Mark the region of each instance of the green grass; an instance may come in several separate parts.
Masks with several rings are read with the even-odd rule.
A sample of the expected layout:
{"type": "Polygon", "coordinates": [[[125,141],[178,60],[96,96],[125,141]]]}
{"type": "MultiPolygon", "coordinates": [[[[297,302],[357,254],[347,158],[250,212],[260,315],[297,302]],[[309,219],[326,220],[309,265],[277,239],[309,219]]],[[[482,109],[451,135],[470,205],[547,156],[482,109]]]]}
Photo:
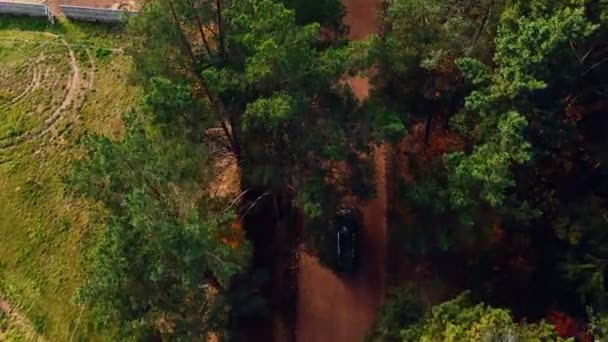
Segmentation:
{"type": "MultiPolygon", "coordinates": [[[[118,136],[123,128],[119,117],[134,101],[139,90],[128,84],[129,58],[116,48],[125,47],[127,41],[119,28],[85,24],[62,23],[50,27],[45,21],[26,18],[0,17],[0,297],[8,298],[28,320],[34,330],[49,341],[99,340],[105,337],[94,334],[90,313],[72,302],[73,294],[83,281],[82,267],[83,251],[90,235],[100,228],[89,223],[90,205],[70,199],[65,193],[62,181],[73,158],[78,155],[78,140],[86,131],[118,136]],[[70,76],[74,74],[69,49],[72,50],[80,77],[69,101],[65,101],[70,76]],[[37,78],[39,83],[34,87],[30,86],[37,78]]],[[[18,330],[9,326],[11,321],[0,315],[0,340],[23,340],[18,330]]]]}
{"type": "Polygon", "coordinates": [[[27,341],[25,333],[20,330],[12,321],[11,317],[10,317],[2,311],[0,311],[0,341],[14,342],[21,341],[27,341]]]}

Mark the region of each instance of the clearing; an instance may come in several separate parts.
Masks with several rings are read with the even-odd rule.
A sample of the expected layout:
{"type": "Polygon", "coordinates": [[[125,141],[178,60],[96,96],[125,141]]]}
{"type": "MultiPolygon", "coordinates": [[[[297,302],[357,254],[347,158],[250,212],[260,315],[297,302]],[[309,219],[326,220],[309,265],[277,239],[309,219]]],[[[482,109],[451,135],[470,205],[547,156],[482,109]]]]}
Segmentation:
{"type": "Polygon", "coordinates": [[[117,136],[122,131],[121,114],[134,102],[137,92],[126,80],[131,61],[122,52],[121,32],[102,26],[63,22],[51,27],[43,20],[3,17],[0,21],[0,213],[0,340],[41,340],[43,336],[49,341],[98,340],[92,333],[90,313],[73,303],[74,292],[82,281],[82,254],[88,237],[96,233],[89,221],[92,205],[69,199],[64,192],[63,181],[71,161],[79,153],[78,142],[85,132],[94,132],[117,136]]]}

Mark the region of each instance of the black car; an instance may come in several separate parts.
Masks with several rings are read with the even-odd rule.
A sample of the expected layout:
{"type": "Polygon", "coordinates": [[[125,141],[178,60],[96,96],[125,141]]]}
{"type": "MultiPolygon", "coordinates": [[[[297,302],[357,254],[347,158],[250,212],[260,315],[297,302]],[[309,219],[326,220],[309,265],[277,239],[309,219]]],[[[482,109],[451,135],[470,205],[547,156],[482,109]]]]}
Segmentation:
{"type": "Polygon", "coordinates": [[[361,231],[361,215],[357,209],[350,207],[340,207],[336,213],[335,219],[336,239],[336,253],[337,267],[338,271],[346,273],[352,273],[356,271],[358,263],[359,253],[359,239],[361,231]]]}

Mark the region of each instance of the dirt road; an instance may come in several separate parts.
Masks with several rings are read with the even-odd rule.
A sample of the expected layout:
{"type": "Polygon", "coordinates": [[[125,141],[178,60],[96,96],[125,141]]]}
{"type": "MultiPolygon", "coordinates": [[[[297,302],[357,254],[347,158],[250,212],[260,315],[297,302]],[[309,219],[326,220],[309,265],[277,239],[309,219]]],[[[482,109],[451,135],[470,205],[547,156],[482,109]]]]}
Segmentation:
{"type": "Polygon", "coordinates": [[[362,210],[364,215],[364,230],[362,238],[360,272],[352,279],[343,279],[330,270],[320,265],[317,259],[302,251],[300,253],[298,287],[297,341],[308,342],[349,342],[362,341],[373,324],[385,293],[386,281],[386,221],[387,201],[385,177],[386,173],[385,148],[381,146],[375,150],[378,193],[377,199],[369,202],[362,210]]]}
{"type": "Polygon", "coordinates": [[[360,40],[365,39],[368,35],[378,33],[379,23],[377,14],[382,2],[381,0],[342,0],[347,10],[347,14],[343,21],[350,27],[349,38],[353,40],[360,40]]]}
{"type": "MultiPolygon", "coordinates": [[[[360,272],[352,279],[343,279],[330,270],[321,266],[316,258],[301,250],[300,255],[298,281],[298,303],[296,340],[303,342],[350,342],[361,341],[374,323],[378,309],[382,302],[386,288],[386,251],[387,237],[386,220],[387,206],[386,171],[386,148],[382,146],[375,149],[377,197],[362,208],[364,219],[364,230],[362,238],[360,272]]],[[[349,12],[344,20],[351,27],[350,39],[363,39],[368,35],[377,32],[378,24],[376,15],[380,0],[343,0],[349,12]]],[[[362,100],[368,96],[370,85],[366,78],[356,77],[348,80],[355,94],[362,100]]]]}

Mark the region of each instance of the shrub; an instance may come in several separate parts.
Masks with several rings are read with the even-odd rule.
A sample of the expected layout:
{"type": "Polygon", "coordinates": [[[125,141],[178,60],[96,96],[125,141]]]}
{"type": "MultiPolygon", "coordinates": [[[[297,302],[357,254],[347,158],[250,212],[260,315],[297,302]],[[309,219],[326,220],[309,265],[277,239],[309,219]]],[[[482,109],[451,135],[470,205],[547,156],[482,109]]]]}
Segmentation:
{"type": "Polygon", "coordinates": [[[509,311],[505,309],[490,307],[482,303],[473,305],[468,291],[453,299],[434,307],[424,315],[413,299],[411,291],[406,289],[392,294],[383,309],[374,331],[373,340],[384,341],[410,341],[433,342],[437,341],[452,342],[480,342],[507,341],[511,342],[558,341],[573,341],[573,339],[565,340],[558,337],[553,326],[543,321],[534,324],[515,322],[509,311]]]}

